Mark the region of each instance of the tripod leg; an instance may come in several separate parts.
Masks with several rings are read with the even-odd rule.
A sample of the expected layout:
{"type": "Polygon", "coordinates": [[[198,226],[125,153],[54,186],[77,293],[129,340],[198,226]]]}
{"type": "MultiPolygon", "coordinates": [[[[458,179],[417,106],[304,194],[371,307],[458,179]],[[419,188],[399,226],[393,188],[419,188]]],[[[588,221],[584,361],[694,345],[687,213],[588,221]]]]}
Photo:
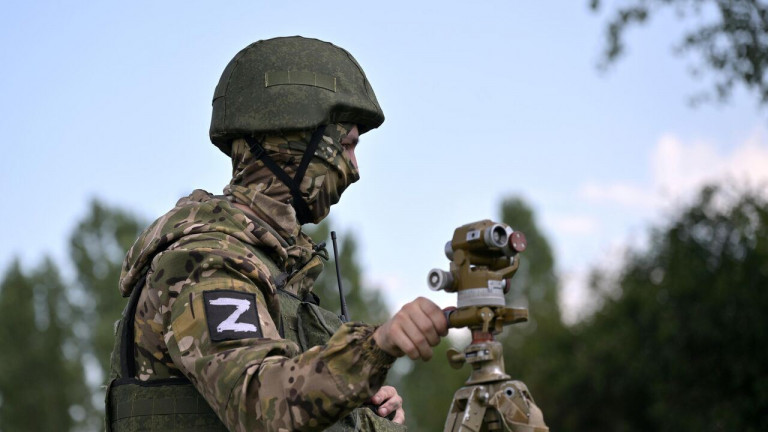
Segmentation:
{"type": "Polygon", "coordinates": [[[535,404],[525,384],[519,381],[510,380],[484,385],[471,385],[460,388],[455,394],[445,423],[444,432],[487,432],[498,431],[523,432],[548,432],[548,428],[544,422],[542,412],[535,404]]]}
{"type": "Polygon", "coordinates": [[[503,429],[515,432],[548,432],[549,430],[544,421],[542,412],[535,403],[526,385],[520,381],[511,380],[493,384],[493,394],[489,402],[490,410],[498,414],[497,418],[501,420],[503,425],[503,429]]]}
{"type": "Polygon", "coordinates": [[[490,395],[488,391],[484,386],[478,385],[461,387],[456,393],[455,393],[445,425],[444,432],[479,432],[483,426],[487,402],[490,395]]]}

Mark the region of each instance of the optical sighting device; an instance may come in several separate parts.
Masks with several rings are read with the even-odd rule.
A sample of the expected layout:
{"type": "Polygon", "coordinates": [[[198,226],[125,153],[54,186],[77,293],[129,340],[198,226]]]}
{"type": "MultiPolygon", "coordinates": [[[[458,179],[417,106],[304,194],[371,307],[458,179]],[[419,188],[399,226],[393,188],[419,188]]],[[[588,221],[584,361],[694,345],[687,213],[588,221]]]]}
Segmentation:
{"type": "Polygon", "coordinates": [[[453,238],[445,246],[445,253],[450,262],[449,270],[434,269],[429,272],[427,280],[430,290],[457,293],[457,307],[444,310],[450,328],[470,328],[473,341],[461,352],[452,348],[447,353],[449,364],[457,370],[468,362],[472,367],[472,371],[464,386],[455,393],[445,424],[444,432],[512,431],[517,432],[548,432],[541,411],[535,404],[525,384],[511,379],[505,372],[502,345],[493,337],[503,331],[503,326],[528,321],[528,309],[506,307],[505,294],[509,292],[510,280],[519,268],[519,254],[528,247],[525,235],[505,224],[484,220],[460,226],[454,232],[453,238]]]}

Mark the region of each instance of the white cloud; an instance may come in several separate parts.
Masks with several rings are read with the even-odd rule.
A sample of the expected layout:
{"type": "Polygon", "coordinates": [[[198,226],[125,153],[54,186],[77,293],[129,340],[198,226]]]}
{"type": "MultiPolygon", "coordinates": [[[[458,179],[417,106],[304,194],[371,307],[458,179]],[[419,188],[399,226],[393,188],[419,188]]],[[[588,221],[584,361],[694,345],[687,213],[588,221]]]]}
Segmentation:
{"type": "Polygon", "coordinates": [[[763,184],[768,182],[768,140],[762,131],[755,134],[733,153],[726,168],[726,174],[738,178],[740,176],[745,178],[756,184],[763,184]]]}
{"type": "Polygon", "coordinates": [[[672,135],[664,135],[657,143],[651,158],[653,181],[653,192],[660,193],[666,196],[676,196],[696,188],[711,179],[716,172],[712,170],[719,165],[719,156],[712,145],[702,142],[696,142],[686,145],[672,135]]]}
{"type": "Polygon", "coordinates": [[[669,198],[685,198],[709,182],[732,181],[756,186],[768,182],[768,143],[762,130],[758,130],[744,142],[726,154],[719,153],[712,144],[704,142],[695,142],[687,144],[673,136],[669,135],[662,137],[657,144],[652,160],[653,164],[654,184],[657,192],[665,195],[669,198]]]}
{"type": "Polygon", "coordinates": [[[580,196],[591,202],[613,203],[624,207],[660,209],[665,203],[686,200],[703,186],[709,183],[728,181],[755,186],[768,184],[768,141],[765,130],[758,129],[748,139],[728,152],[719,151],[714,144],[704,141],[685,142],[671,134],[665,134],[657,142],[650,159],[650,169],[653,182],[649,185],[639,185],[618,181],[606,184],[592,182],[584,184],[579,191],[580,196]]]}

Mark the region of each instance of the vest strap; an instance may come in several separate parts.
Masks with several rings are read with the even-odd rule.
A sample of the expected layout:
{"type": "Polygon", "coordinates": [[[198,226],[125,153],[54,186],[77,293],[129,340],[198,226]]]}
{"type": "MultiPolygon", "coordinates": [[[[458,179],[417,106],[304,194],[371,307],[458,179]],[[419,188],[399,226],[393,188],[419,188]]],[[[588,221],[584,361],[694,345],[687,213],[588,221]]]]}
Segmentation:
{"type": "MultiPolygon", "coordinates": [[[[114,421],[118,421],[127,418],[141,416],[166,415],[179,414],[212,414],[212,409],[193,387],[189,395],[166,397],[151,397],[152,393],[146,392],[146,398],[121,401],[111,406],[110,418],[114,421]]],[[[173,380],[163,380],[162,384],[156,383],[152,386],[143,386],[138,381],[134,383],[127,383],[121,384],[145,387],[181,385],[192,386],[189,382],[172,383],[173,380]]],[[[119,393],[121,385],[117,383],[112,388],[119,393]]]]}
{"type": "Polygon", "coordinates": [[[145,266],[132,291],[127,305],[122,318],[122,325],[120,337],[120,365],[121,369],[120,374],[120,378],[132,378],[136,376],[136,372],[134,346],[134,328],[135,314],[140,295],[146,282],[146,275],[150,266],[145,266]]]}

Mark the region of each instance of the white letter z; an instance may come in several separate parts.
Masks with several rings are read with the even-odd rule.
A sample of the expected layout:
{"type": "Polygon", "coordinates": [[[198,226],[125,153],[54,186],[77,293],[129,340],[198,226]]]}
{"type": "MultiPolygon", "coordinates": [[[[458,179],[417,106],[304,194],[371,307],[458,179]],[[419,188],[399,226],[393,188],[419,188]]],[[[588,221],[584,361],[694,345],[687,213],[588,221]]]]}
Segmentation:
{"type": "Polygon", "coordinates": [[[223,306],[236,306],[236,310],[226,319],[217,326],[217,332],[229,331],[242,332],[256,332],[258,331],[257,327],[252,324],[246,323],[238,323],[237,319],[250,308],[251,302],[243,299],[225,298],[224,297],[209,301],[210,305],[223,306]]]}

